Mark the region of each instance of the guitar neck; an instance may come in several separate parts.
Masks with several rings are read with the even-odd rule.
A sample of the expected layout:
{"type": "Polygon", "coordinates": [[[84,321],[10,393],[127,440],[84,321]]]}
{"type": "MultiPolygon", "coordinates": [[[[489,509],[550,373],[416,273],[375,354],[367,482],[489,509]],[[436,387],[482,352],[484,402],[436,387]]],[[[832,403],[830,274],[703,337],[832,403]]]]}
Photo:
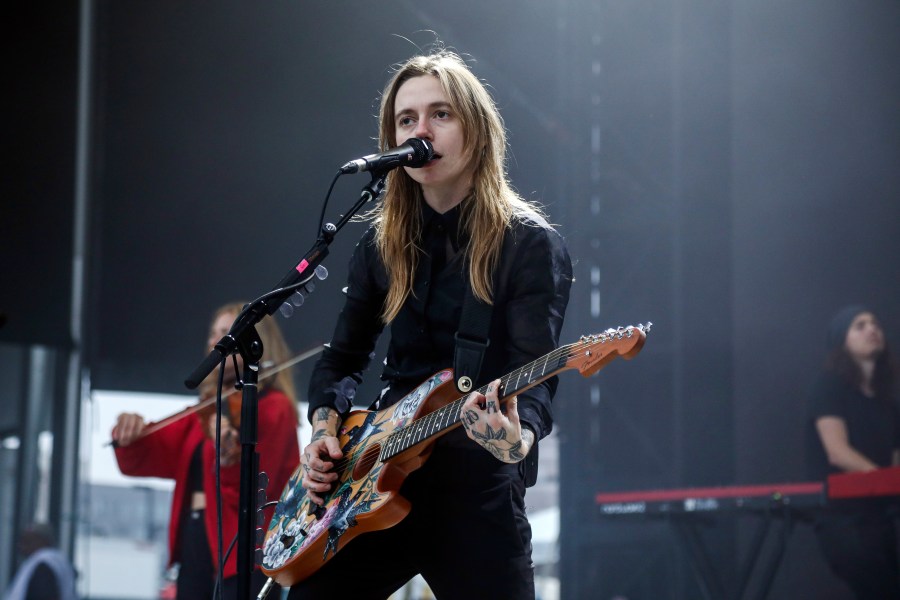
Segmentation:
{"type": "MultiPolygon", "coordinates": [[[[641,349],[652,324],[607,329],[604,333],[581,337],[578,342],[563,346],[532,362],[517,369],[501,378],[502,402],[536,385],[563,370],[577,368],[586,376],[593,374],[618,356],[628,359],[636,355],[641,349]]],[[[461,397],[434,411],[416,419],[410,423],[397,429],[387,437],[382,447],[379,459],[385,461],[417,445],[428,443],[460,425],[462,406],[466,397],[461,397]]],[[[477,392],[485,395],[487,386],[482,386],[477,392]]]]}
{"type": "MultiPolygon", "coordinates": [[[[384,461],[420,444],[429,443],[452,430],[461,424],[461,410],[467,396],[463,396],[393,432],[388,438],[382,448],[380,459],[384,461]]],[[[540,383],[567,368],[575,368],[568,365],[572,350],[577,344],[568,344],[506,375],[501,378],[502,402],[540,383]]],[[[474,391],[486,395],[487,384],[474,391]]]]}

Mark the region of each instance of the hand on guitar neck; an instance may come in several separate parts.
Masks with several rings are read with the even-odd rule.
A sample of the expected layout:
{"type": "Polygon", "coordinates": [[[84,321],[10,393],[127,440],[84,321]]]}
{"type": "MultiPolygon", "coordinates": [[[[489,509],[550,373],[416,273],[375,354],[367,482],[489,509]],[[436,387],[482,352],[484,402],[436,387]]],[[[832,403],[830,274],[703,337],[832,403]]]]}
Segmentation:
{"type": "Polygon", "coordinates": [[[301,458],[301,466],[303,470],[302,486],[306,489],[308,498],[315,504],[321,507],[324,503],[323,496],[330,490],[333,484],[338,478],[338,474],[334,472],[335,461],[343,457],[337,435],[341,422],[339,414],[333,409],[329,407],[321,407],[315,413],[313,419],[313,430],[310,443],[304,448],[301,458]]]}
{"type": "Polygon", "coordinates": [[[477,443],[502,462],[515,463],[525,458],[534,442],[534,432],[527,428],[522,430],[517,408],[517,397],[513,396],[507,400],[505,414],[501,408],[501,399],[499,395],[502,380],[497,379],[488,385],[485,396],[476,391],[469,395],[462,406],[460,419],[468,437],[477,443]]]}

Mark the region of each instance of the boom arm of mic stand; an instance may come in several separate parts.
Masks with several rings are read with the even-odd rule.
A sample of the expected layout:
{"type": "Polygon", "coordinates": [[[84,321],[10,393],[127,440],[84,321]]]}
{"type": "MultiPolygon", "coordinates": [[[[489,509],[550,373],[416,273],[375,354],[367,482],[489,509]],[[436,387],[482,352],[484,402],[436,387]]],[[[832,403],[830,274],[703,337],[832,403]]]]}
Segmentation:
{"type": "Polygon", "coordinates": [[[293,293],[299,287],[314,276],[315,268],[322,262],[329,252],[328,248],[336,235],[356,214],[365,204],[377,198],[383,189],[387,172],[372,173],[372,179],[362,190],[359,199],[347,213],[341,217],[336,225],[326,222],[313,246],[293,269],[291,269],[271,291],[255,300],[243,310],[232,326],[228,334],[221,339],[210,353],[185,380],[185,386],[189,389],[196,389],[221,361],[223,357],[233,354],[237,348],[237,340],[244,330],[255,325],[267,315],[272,315],[293,293]]]}

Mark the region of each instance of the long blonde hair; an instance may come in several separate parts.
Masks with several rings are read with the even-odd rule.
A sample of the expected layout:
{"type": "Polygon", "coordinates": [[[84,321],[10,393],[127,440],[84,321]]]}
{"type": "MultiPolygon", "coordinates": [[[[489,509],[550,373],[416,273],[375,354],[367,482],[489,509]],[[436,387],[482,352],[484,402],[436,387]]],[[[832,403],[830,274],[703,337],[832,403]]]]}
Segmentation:
{"type": "MultiPolygon", "coordinates": [[[[261,319],[255,326],[263,344],[264,354],[264,360],[261,366],[261,372],[264,373],[269,363],[273,366],[282,365],[291,358],[290,350],[274,317],[261,319]]],[[[286,395],[291,401],[291,404],[296,414],[298,399],[295,386],[290,369],[283,369],[270,378],[260,379],[258,385],[260,391],[269,388],[277,389],[286,395]]],[[[224,314],[231,314],[236,317],[247,303],[241,302],[233,302],[220,306],[214,313],[211,320],[212,324],[224,314]]]]}
{"type": "MultiPolygon", "coordinates": [[[[460,227],[468,234],[467,261],[470,280],[475,297],[492,304],[492,275],[498,261],[505,231],[515,214],[539,212],[537,208],[524,200],[511,188],[506,171],[506,132],[502,118],[491,95],[459,56],[451,51],[442,50],[428,55],[413,57],[397,67],[381,97],[379,142],[382,152],[396,145],[394,116],[396,95],[403,84],[411,78],[429,75],[438,79],[455,113],[461,121],[464,138],[464,150],[474,162],[473,184],[468,198],[461,204],[460,227]]],[[[392,172],[387,181],[383,201],[373,212],[376,244],[389,278],[389,285],[382,316],[383,322],[388,323],[396,317],[412,288],[415,270],[422,250],[417,244],[422,232],[420,205],[422,198],[422,188],[401,168],[392,172]]]]}

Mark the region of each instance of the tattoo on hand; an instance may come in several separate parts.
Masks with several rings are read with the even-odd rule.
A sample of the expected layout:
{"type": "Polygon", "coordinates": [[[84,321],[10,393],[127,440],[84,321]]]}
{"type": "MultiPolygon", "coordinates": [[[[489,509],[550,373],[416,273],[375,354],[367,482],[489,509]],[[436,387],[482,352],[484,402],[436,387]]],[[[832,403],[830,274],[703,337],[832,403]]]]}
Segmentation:
{"type": "Polygon", "coordinates": [[[494,413],[499,412],[499,410],[495,401],[489,401],[487,404],[486,410],[487,414],[491,414],[494,413]]]}
{"type": "Polygon", "coordinates": [[[534,433],[529,429],[523,428],[520,440],[513,442],[509,440],[507,430],[502,427],[496,430],[488,426],[484,432],[470,430],[473,436],[479,444],[499,460],[508,463],[515,463],[524,459],[534,440],[534,433]]]}
{"type": "Polygon", "coordinates": [[[495,430],[488,425],[484,434],[474,430],[472,432],[475,437],[479,440],[490,442],[496,440],[505,440],[507,435],[506,430],[502,427],[495,430]]]}
{"type": "Polygon", "coordinates": [[[479,418],[476,412],[472,410],[467,410],[464,416],[463,420],[464,424],[469,425],[473,424],[479,420],[479,418]]]}

